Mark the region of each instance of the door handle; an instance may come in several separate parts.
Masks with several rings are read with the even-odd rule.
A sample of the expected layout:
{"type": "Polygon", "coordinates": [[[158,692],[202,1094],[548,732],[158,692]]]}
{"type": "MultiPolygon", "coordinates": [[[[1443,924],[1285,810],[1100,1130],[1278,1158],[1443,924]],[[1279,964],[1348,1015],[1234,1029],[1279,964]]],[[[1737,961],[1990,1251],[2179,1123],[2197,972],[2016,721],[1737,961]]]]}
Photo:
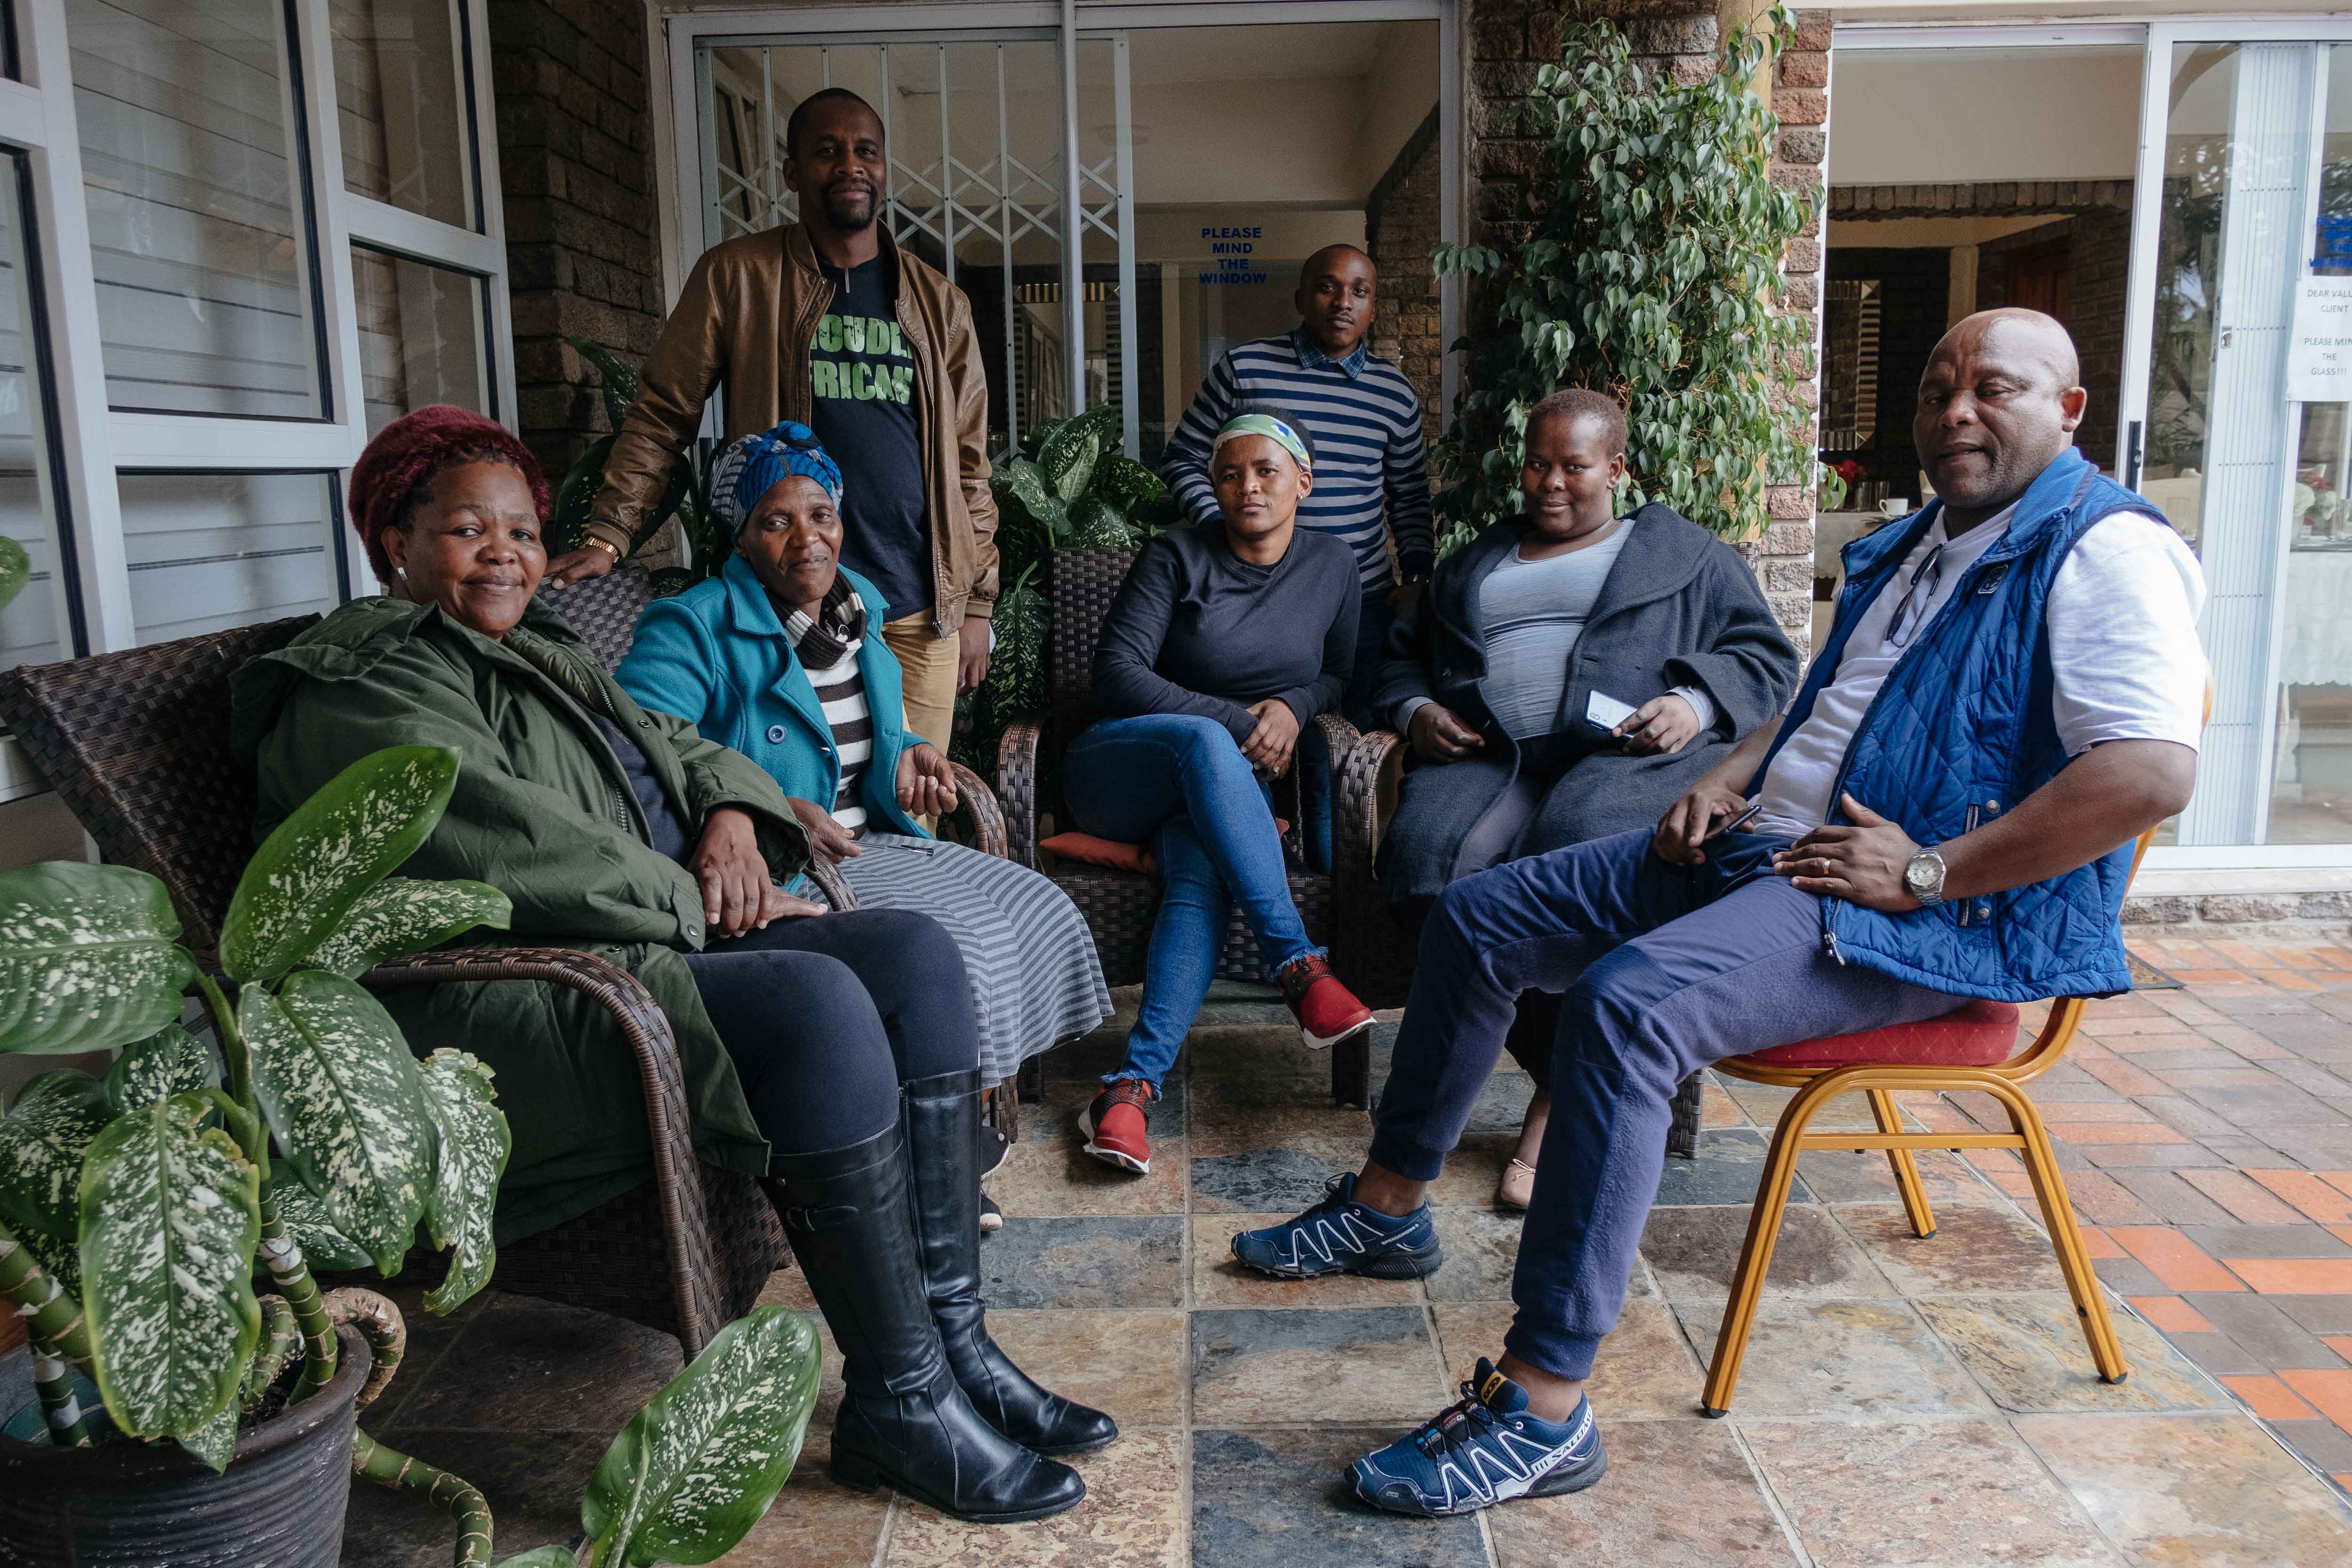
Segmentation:
{"type": "Polygon", "coordinates": [[[2136,419],[2128,422],[2126,442],[2124,483],[2126,488],[2137,491],[2143,465],[2143,421],[2136,419]]]}

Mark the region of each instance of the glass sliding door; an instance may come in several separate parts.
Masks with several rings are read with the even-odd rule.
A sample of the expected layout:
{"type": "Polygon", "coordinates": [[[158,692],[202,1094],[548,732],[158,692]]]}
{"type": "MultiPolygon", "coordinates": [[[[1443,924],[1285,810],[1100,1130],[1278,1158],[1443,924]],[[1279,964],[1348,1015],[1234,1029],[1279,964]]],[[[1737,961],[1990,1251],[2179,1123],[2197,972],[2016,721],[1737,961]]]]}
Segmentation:
{"type": "Polygon", "coordinates": [[[2140,214],[2143,375],[2127,391],[2126,472],[2194,545],[2210,594],[2203,631],[2215,691],[2196,796],[2176,826],[2180,847],[2352,846],[2352,513],[2345,502],[2352,411],[2344,401],[2303,401],[2288,371],[2295,340],[2315,319],[2297,310],[2306,279],[2352,276],[2352,46],[2294,38],[2220,39],[2152,39],[2142,188],[2156,195],[2140,214]]]}

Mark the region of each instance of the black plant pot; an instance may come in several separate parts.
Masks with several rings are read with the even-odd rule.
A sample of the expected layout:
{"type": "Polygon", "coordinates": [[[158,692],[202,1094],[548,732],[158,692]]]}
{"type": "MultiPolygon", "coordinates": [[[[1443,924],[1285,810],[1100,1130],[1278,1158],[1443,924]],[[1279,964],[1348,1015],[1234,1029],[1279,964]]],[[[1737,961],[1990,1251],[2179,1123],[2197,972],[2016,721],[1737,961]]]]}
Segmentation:
{"type": "Polygon", "coordinates": [[[332,1568],[339,1564],[350,1483],[355,1401],[372,1363],[366,1342],[353,1331],[343,1327],[339,1373],[320,1394],[243,1435],[227,1470],[217,1476],[175,1446],[111,1445],[68,1450],[0,1436],[0,1568],[332,1568]]]}

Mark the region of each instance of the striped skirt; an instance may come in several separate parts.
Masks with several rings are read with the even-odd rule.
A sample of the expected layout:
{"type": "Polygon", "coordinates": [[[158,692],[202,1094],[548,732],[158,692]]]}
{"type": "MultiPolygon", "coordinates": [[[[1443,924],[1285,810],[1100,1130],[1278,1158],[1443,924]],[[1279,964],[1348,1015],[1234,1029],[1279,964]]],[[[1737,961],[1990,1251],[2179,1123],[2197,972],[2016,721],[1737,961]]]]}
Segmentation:
{"type": "Polygon", "coordinates": [[[1017,864],[957,844],[871,832],[858,842],[863,853],[842,861],[839,868],[862,907],[910,910],[934,917],[954,939],[965,963],[975,1005],[984,1081],[992,1083],[1012,1076],[1024,1060],[1097,1027],[1112,1011],[1091,933],[1072,900],[1044,876],[1017,864]]]}

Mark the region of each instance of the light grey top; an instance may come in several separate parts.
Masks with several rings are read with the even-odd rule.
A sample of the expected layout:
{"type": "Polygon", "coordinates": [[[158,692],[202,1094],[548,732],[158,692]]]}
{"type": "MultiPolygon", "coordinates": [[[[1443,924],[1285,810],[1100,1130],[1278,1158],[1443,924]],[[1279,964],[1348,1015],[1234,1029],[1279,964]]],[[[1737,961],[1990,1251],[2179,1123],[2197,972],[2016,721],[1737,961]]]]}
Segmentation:
{"type": "MultiPolygon", "coordinates": [[[[1503,731],[1517,741],[1549,733],[1564,721],[1560,711],[1574,649],[1612,570],[1633,530],[1622,519],[1607,536],[1590,546],[1531,562],[1514,548],[1496,563],[1478,589],[1487,669],[1480,689],[1503,731]]],[[[1677,688],[1697,714],[1703,728],[1713,721],[1714,706],[1703,690],[1677,688]]],[[[1413,712],[1431,700],[1418,696],[1400,704],[1395,721],[1401,733],[1409,727],[1413,712]]],[[[1638,708],[1649,694],[1609,693],[1638,708]]]]}

